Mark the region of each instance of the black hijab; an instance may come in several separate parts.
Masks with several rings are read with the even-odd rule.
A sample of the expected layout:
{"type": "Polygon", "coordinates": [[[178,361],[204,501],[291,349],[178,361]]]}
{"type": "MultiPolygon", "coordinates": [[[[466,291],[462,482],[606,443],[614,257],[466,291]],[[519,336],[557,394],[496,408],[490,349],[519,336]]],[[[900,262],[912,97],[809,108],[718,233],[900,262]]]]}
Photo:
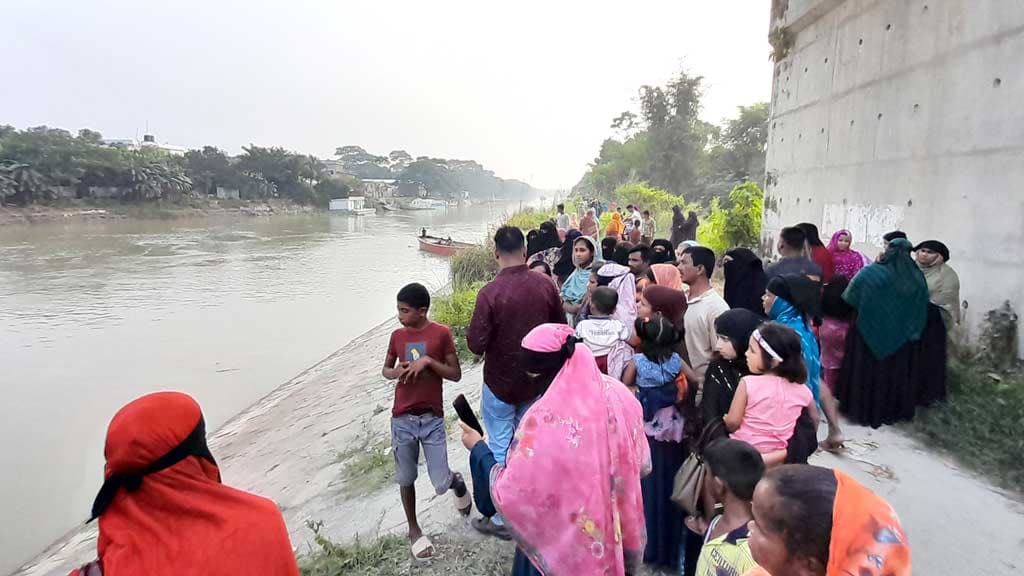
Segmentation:
{"type": "Polygon", "coordinates": [[[739,308],[748,310],[763,317],[764,313],[762,302],[762,297],[766,289],[767,281],[762,262],[749,248],[735,248],[725,254],[732,259],[724,264],[725,285],[724,290],[724,298],[731,308],[735,309],[739,308]]]}
{"type": "Polygon", "coordinates": [[[666,239],[655,239],[651,244],[651,264],[667,263],[671,263],[675,261],[674,249],[670,241],[666,239]],[[657,247],[661,247],[665,249],[664,254],[654,249],[657,247]]]}
{"type": "Polygon", "coordinates": [[[561,254],[553,269],[555,276],[562,280],[568,277],[575,269],[575,265],[573,261],[573,248],[576,239],[583,235],[579,230],[569,230],[566,234],[566,238],[561,248],[561,254]]]}
{"type": "Polygon", "coordinates": [[[601,240],[601,250],[602,260],[606,262],[611,262],[613,257],[615,248],[618,241],[613,237],[606,237],[601,240]]]}
{"type": "Polygon", "coordinates": [[[729,338],[738,355],[737,362],[745,363],[744,356],[747,350],[750,338],[756,328],[763,322],[764,318],[747,309],[740,308],[729,310],[719,315],[715,321],[715,329],[717,334],[729,338]]]}
{"type": "Polygon", "coordinates": [[[552,248],[560,247],[561,243],[557,229],[554,223],[550,221],[545,221],[540,226],[538,240],[539,241],[538,252],[552,248]]]}
{"type": "Polygon", "coordinates": [[[631,243],[623,241],[617,243],[612,255],[612,261],[623,266],[629,266],[628,260],[629,256],[629,251],[634,247],[631,243]]]}
{"type": "Polygon", "coordinates": [[[924,249],[940,254],[943,258],[944,262],[948,262],[950,259],[950,253],[948,247],[942,242],[935,240],[928,240],[918,244],[913,250],[916,251],[924,249]]]}
{"type": "Polygon", "coordinates": [[[527,244],[527,255],[531,256],[541,251],[540,246],[540,232],[535,229],[529,231],[526,236],[527,244]]]}
{"type": "Polygon", "coordinates": [[[784,299],[795,307],[807,320],[811,320],[816,325],[820,325],[821,313],[821,285],[802,274],[787,274],[774,277],[768,282],[767,290],[773,294],[784,299]]]}

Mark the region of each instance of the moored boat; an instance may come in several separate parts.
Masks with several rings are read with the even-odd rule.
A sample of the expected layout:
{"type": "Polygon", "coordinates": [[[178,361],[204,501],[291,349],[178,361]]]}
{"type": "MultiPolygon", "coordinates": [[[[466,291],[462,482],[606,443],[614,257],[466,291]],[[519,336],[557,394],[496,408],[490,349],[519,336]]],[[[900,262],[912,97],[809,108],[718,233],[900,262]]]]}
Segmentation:
{"type": "Polygon", "coordinates": [[[419,249],[429,253],[441,256],[449,257],[462,250],[475,247],[475,244],[453,241],[449,238],[442,238],[425,235],[421,235],[417,238],[419,245],[419,249]]]}

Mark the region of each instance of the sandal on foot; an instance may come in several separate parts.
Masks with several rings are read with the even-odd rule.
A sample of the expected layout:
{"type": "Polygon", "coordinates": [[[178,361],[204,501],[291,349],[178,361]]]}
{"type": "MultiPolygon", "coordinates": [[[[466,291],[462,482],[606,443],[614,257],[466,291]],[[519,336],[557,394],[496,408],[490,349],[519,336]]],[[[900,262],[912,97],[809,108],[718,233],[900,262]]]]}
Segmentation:
{"type": "Polygon", "coordinates": [[[426,535],[422,535],[414,542],[413,542],[410,549],[414,560],[421,562],[432,559],[434,555],[434,548],[432,543],[426,535]],[[429,551],[426,555],[425,553],[429,551]]]}
{"type": "Polygon", "coordinates": [[[471,523],[474,529],[485,535],[495,537],[501,540],[507,541],[512,539],[511,534],[505,526],[500,526],[493,523],[490,518],[486,517],[473,519],[471,523]]]}

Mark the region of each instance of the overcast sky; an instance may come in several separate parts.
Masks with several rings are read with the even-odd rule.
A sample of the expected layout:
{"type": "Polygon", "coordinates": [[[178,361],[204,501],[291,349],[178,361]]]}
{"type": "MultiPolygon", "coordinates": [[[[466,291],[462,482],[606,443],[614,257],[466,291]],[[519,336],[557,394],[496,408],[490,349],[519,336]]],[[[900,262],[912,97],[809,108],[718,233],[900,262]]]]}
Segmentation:
{"type": "Polygon", "coordinates": [[[638,86],[665,83],[681,66],[706,78],[705,119],[718,123],[741,105],[770,99],[772,69],[768,57],[769,0],[673,0],[618,2],[521,1],[516,2],[283,0],[275,2],[208,0],[143,1],[133,0],[35,0],[6,3],[0,46],[6,76],[0,93],[0,121],[21,128],[42,124],[69,129],[92,128],[111,138],[140,137],[147,125],[160,142],[196,147],[210,143],[236,154],[244,144],[276,145],[328,158],[338,145],[357,144],[378,155],[402,148],[413,154],[478,160],[501,176],[530,180],[534,186],[550,188],[573,186],[610,131],[610,119],[635,106],[638,86]]]}

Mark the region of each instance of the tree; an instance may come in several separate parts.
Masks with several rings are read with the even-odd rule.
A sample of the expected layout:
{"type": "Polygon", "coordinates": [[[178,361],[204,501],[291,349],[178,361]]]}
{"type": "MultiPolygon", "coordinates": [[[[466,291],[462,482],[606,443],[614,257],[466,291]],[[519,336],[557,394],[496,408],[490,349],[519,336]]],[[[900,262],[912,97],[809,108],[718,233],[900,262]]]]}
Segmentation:
{"type": "Polygon", "coordinates": [[[352,190],[351,186],[341,179],[331,178],[327,178],[319,181],[313,188],[320,200],[325,202],[333,199],[342,198],[346,198],[350,195],[352,190]]]}
{"type": "Polygon", "coordinates": [[[0,164],[0,194],[5,202],[9,200],[18,205],[26,206],[40,200],[50,200],[55,196],[49,182],[43,175],[28,164],[18,163],[0,164]]]}

